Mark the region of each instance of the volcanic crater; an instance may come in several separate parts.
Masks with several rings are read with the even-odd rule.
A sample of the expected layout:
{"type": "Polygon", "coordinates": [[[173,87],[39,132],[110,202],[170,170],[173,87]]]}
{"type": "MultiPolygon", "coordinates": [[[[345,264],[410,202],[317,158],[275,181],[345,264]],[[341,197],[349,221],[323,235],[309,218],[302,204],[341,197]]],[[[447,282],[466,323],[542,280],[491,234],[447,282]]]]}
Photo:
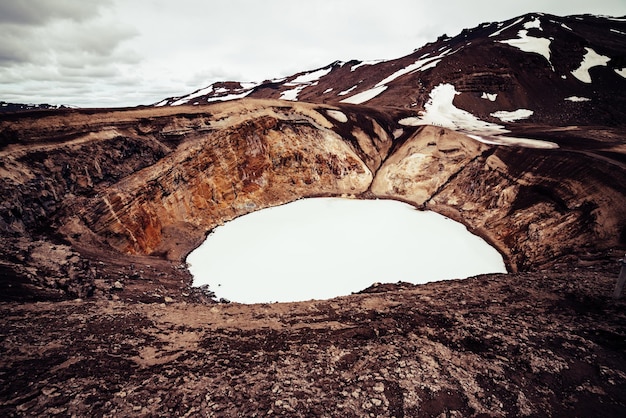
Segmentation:
{"type": "MultiPolygon", "coordinates": [[[[402,60],[422,75],[388,66],[385,79],[380,65],[359,67],[375,80],[390,80],[384,92],[366,104],[324,99],[318,90],[328,87],[310,82],[301,90],[312,102],[256,98],[197,105],[139,107],[132,109],[69,109],[6,113],[0,119],[0,338],[0,410],[4,416],[62,415],[283,416],[623,416],[626,411],[626,302],[612,297],[626,245],[626,157],[622,95],[606,93],[625,79],[613,68],[593,69],[596,87],[582,86],[592,102],[569,100],[563,107],[577,110],[566,115],[558,109],[564,97],[573,97],[577,81],[550,72],[580,63],[583,47],[550,61],[503,44],[523,30],[537,38],[545,31],[557,38],[557,18],[534,15],[468,30],[454,38],[445,37],[402,60]],[[251,305],[216,303],[209,289],[193,288],[184,259],[219,224],[259,209],[317,196],[396,199],[452,218],[486,240],[504,256],[509,273],[421,285],[378,283],[353,295],[321,301],[251,305]],[[453,111],[476,107],[475,115],[494,125],[493,109],[513,111],[543,102],[538,95],[547,88],[524,89],[524,80],[537,76],[549,85],[564,89],[527,119],[504,124],[506,137],[524,140],[505,146],[504,135],[480,136],[464,130],[409,122],[423,117],[435,86],[454,82],[453,111]],[[457,62],[468,53],[438,52],[444,77],[437,77],[433,62],[414,64],[424,51],[433,56],[438,47],[490,37],[499,58],[488,72],[471,60],[471,75],[456,74],[457,62]],[[545,149],[538,140],[556,145],[545,149]]],[[[600,50],[597,18],[570,18],[563,20],[570,27],[581,26],[575,38],[600,50]]],[[[605,42],[613,66],[623,64],[623,43],[605,42]]],[[[358,70],[338,64],[330,67],[347,74],[358,70]]],[[[606,20],[617,32],[622,20],[606,20]]],[[[350,90],[350,79],[336,91],[350,90]]],[[[374,81],[356,90],[376,88],[374,81]]]]}

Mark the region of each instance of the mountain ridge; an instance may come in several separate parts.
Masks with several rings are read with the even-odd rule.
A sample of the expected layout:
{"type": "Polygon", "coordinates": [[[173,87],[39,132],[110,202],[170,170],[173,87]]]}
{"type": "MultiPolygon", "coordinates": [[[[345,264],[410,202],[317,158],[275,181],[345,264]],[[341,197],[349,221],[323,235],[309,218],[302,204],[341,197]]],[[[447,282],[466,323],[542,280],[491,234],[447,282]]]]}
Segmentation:
{"type": "Polygon", "coordinates": [[[295,100],[329,104],[348,103],[400,107],[422,111],[435,87],[443,83],[453,84],[458,93],[454,100],[455,105],[489,122],[500,122],[492,114],[499,111],[512,111],[533,105],[531,122],[563,125],[600,123],[611,126],[623,125],[625,120],[626,96],[618,93],[626,89],[626,19],[590,15],[558,16],[540,13],[529,13],[501,22],[483,23],[471,29],[465,29],[452,38],[445,34],[405,56],[396,59],[365,62],[356,60],[335,62],[313,70],[300,72],[290,76],[257,83],[219,82],[187,95],[161,100],[156,106],[205,103],[244,97],[295,100]],[[607,57],[606,62],[590,62],[591,68],[581,68],[587,55],[592,59],[607,57]]]}

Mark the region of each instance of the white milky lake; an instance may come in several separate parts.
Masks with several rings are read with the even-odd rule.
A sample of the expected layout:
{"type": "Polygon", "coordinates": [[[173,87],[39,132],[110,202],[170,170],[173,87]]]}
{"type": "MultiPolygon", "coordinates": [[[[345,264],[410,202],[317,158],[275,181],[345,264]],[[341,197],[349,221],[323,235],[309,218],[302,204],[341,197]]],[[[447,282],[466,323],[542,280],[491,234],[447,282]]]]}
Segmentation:
{"type": "Polygon", "coordinates": [[[485,273],[507,272],[501,255],[481,238],[472,234],[461,224],[434,212],[420,211],[408,204],[391,200],[360,200],[336,198],[313,198],[300,200],[281,206],[261,210],[235,219],[215,229],[204,242],[186,258],[196,286],[207,284],[217,297],[240,303],[266,303],[326,299],[359,291],[377,282],[386,283],[404,281],[416,284],[455,278],[464,278],[485,273]]]}

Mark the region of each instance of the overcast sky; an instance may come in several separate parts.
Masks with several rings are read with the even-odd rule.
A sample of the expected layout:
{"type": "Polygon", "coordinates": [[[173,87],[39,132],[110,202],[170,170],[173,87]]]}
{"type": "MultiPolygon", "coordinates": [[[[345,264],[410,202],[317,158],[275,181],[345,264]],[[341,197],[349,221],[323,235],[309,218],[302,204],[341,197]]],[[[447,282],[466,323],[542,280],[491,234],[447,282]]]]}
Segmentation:
{"type": "Polygon", "coordinates": [[[483,22],[504,20],[529,12],[538,11],[560,15],[589,13],[616,16],[626,16],[626,0],[535,0],[513,1],[496,0],[214,0],[0,0],[0,100],[13,102],[67,104],[82,106],[131,106],[154,103],[166,97],[188,93],[219,80],[260,81],[320,67],[336,61],[400,58],[443,34],[453,35],[483,22]]]}

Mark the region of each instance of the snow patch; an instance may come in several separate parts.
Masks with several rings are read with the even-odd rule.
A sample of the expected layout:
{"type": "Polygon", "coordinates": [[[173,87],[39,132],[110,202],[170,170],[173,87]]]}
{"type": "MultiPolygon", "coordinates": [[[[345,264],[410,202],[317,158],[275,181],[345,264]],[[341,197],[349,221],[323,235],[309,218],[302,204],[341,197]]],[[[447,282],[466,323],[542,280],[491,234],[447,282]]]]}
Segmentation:
{"type": "Polygon", "coordinates": [[[610,31],[618,34],[625,35],[626,35],[626,32],[621,31],[611,28],[610,31]]]}
{"type": "Polygon", "coordinates": [[[490,116],[495,117],[505,122],[514,122],[519,120],[526,119],[531,116],[534,112],[532,110],[524,109],[519,109],[514,111],[498,111],[490,114],[490,116]]]}
{"type": "Polygon", "coordinates": [[[592,82],[591,76],[589,72],[590,69],[597,66],[606,66],[611,59],[610,57],[604,56],[597,53],[591,48],[585,47],[586,52],[580,65],[577,69],[571,72],[576,78],[583,82],[588,84],[592,82]]]}
{"type": "Polygon", "coordinates": [[[328,67],[330,68],[325,68],[321,69],[308,73],[303,74],[299,76],[287,83],[285,83],[286,86],[290,86],[308,83],[311,83],[317,80],[326,75],[332,71],[332,67],[328,67]]]}
{"type": "Polygon", "coordinates": [[[571,96],[564,99],[565,101],[576,102],[584,102],[591,101],[591,99],[590,98],[574,96],[571,96]]]}
{"type": "Polygon", "coordinates": [[[279,99],[284,100],[297,101],[299,93],[305,88],[310,86],[314,86],[318,84],[318,80],[332,71],[333,67],[324,68],[303,74],[290,81],[283,84],[284,86],[293,88],[282,92],[279,99]]]}
{"type": "Polygon", "coordinates": [[[624,78],[626,78],[626,68],[621,68],[623,69],[615,69],[614,71],[619,75],[624,78]]]}
{"type": "MultiPolygon", "coordinates": [[[[506,145],[512,145],[547,149],[558,148],[557,144],[537,140],[506,137],[504,134],[511,133],[504,126],[480,120],[472,114],[453,105],[455,95],[460,94],[452,84],[439,84],[431,91],[429,100],[425,106],[425,110],[417,117],[402,118],[398,123],[404,126],[434,125],[444,127],[464,133],[476,140],[489,144],[506,145]]],[[[521,116],[531,110],[521,109],[526,112],[508,112],[521,116]]]]}
{"type": "Polygon", "coordinates": [[[361,104],[368,101],[377,96],[386,90],[388,86],[382,85],[384,86],[376,86],[372,88],[362,92],[356,94],[340,101],[340,102],[344,103],[357,104],[361,104]]]}
{"type": "Polygon", "coordinates": [[[492,145],[515,146],[519,146],[528,148],[543,149],[555,149],[559,148],[558,144],[548,141],[514,137],[502,136],[498,136],[485,138],[478,135],[471,135],[470,133],[469,137],[483,143],[492,145]]]}
{"type": "Polygon", "coordinates": [[[354,71],[358,68],[359,68],[363,66],[368,66],[377,64],[386,61],[384,60],[371,60],[367,61],[363,61],[355,65],[351,66],[350,72],[354,71]]]}
{"type": "MultiPolygon", "coordinates": [[[[496,135],[508,132],[503,126],[483,121],[477,118],[472,114],[453,105],[454,96],[461,93],[456,91],[455,86],[447,84],[440,84],[433,89],[430,94],[430,98],[425,106],[425,111],[419,116],[420,125],[434,125],[460,131],[478,132],[489,135],[496,135]]],[[[410,126],[415,126],[415,120],[408,118],[403,119],[405,125],[412,123],[410,126]]]]}
{"type": "Polygon", "coordinates": [[[481,97],[482,99],[486,99],[492,102],[494,102],[497,98],[498,93],[492,93],[494,94],[483,92],[481,97]]]}
{"type": "Polygon", "coordinates": [[[499,35],[504,31],[509,28],[514,26],[521,22],[524,18],[522,17],[520,18],[511,24],[498,30],[495,32],[489,35],[489,37],[494,37],[499,35]]]}
{"type": "Polygon", "coordinates": [[[517,39],[498,41],[498,42],[507,44],[528,53],[536,53],[545,57],[552,67],[552,64],[550,58],[550,46],[551,42],[550,39],[534,37],[528,35],[528,30],[519,30],[517,39]]]}
{"type": "Polygon", "coordinates": [[[422,57],[413,63],[393,73],[376,84],[373,88],[350,97],[341,101],[346,103],[361,104],[380,94],[387,89],[387,84],[406,74],[413,73],[419,71],[424,71],[435,67],[440,62],[442,58],[452,54],[458,51],[458,49],[453,51],[449,48],[438,55],[427,58],[422,58],[429,54],[422,55],[422,57]]]}
{"type": "Polygon", "coordinates": [[[541,23],[540,19],[536,17],[531,21],[527,22],[522,26],[526,29],[529,29],[534,28],[542,30],[541,23]]]}
{"type": "Polygon", "coordinates": [[[208,86],[208,87],[198,90],[195,92],[189,95],[183,97],[173,102],[171,105],[174,106],[182,105],[187,103],[193,99],[204,95],[207,95],[213,92],[213,85],[208,86]]]}
{"type": "MultiPolygon", "coordinates": [[[[240,84],[242,89],[248,90],[253,88],[259,85],[261,83],[255,82],[241,82],[240,84]]],[[[283,79],[271,80],[275,82],[284,80],[284,77],[283,79]]]]}
{"type": "Polygon", "coordinates": [[[325,94],[329,93],[333,91],[333,88],[329,88],[327,89],[322,93],[325,94]]]}
{"type": "Polygon", "coordinates": [[[298,100],[298,96],[301,91],[308,86],[310,85],[308,84],[301,84],[291,89],[283,91],[280,96],[279,99],[283,100],[296,101],[298,100]]]}
{"type": "Polygon", "coordinates": [[[235,93],[228,95],[223,96],[219,96],[207,98],[207,102],[226,101],[240,99],[245,97],[250,94],[254,90],[250,89],[239,93],[235,93]]]}
{"type": "Polygon", "coordinates": [[[451,49],[447,49],[447,50],[436,56],[431,57],[418,60],[404,68],[399,70],[377,83],[376,86],[380,86],[385,85],[406,74],[411,73],[418,71],[424,71],[431,68],[434,68],[441,60],[444,57],[451,54],[451,49]]]}
{"type": "Polygon", "coordinates": [[[346,90],[342,91],[337,94],[339,96],[347,95],[348,94],[354,90],[359,86],[357,85],[359,84],[355,85],[346,90]]]}

